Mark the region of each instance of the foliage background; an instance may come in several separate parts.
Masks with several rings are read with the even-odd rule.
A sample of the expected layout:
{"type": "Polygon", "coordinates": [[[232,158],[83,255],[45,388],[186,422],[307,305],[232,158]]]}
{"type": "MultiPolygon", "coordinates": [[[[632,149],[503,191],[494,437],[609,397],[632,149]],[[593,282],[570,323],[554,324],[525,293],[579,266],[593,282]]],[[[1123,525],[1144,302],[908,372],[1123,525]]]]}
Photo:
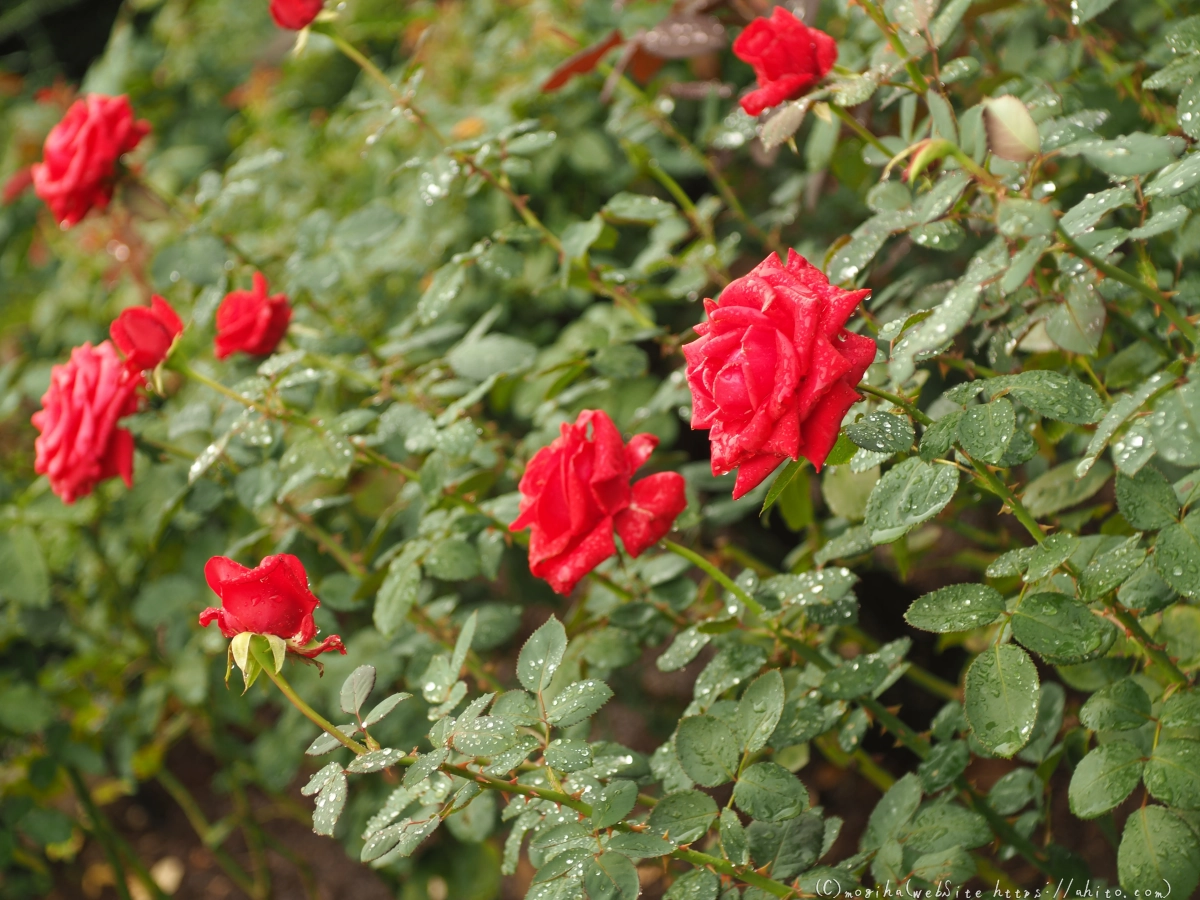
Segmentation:
{"type": "MultiPolygon", "coordinates": [[[[0,210],[0,442],[0,647],[2,890],[15,898],[75,889],[99,855],[105,825],[83,807],[94,795],[120,841],[127,804],[174,810],[190,784],[211,821],[191,820],[216,856],[228,852],[249,896],[270,896],[273,822],[307,814],[295,791],[315,767],[303,754],[315,728],[270,692],[224,690],[225,641],[194,621],[209,599],[201,572],[209,555],[299,554],[323,603],[318,625],[347,639],[348,657],[290,675],[304,697],[332,716],[343,679],[363,663],[420,698],[430,663],[478,611],[472,689],[494,678],[509,687],[520,641],[552,611],[569,626],[571,673],[610,681],[617,698],[574,738],[624,743],[646,783],[681,785],[671,754],[655,756],[691,702],[722,713],[760,667],[784,670],[797,741],[773,744],[814,798],[848,823],[823,862],[881,881],[912,869],[863,830],[880,791],[919,762],[857,697],[875,694],[936,743],[984,792],[1011,771],[995,802],[1057,870],[1114,881],[1125,821],[1141,815],[1150,850],[1122,850],[1122,880],[1155,869],[1196,884],[1196,714],[1163,723],[1161,696],[1177,680],[1161,660],[1141,674],[1150,647],[1189,679],[1200,665],[1200,577],[1191,473],[1200,463],[1200,402],[1194,384],[1195,348],[1151,301],[1161,289],[1184,316],[1200,306],[1194,110],[1200,34],[1188,2],[889,2],[890,41],[861,7],[834,0],[799,5],[840,42],[832,110],[793,111],[794,143],[768,149],[732,99],[753,77],[727,50],[669,62],[643,87],[622,79],[610,103],[600,101],[604,70],[544,94],[544,78],[580,44],[656,25],[669,4],[347,1],[333,27],[390,74],[398,99],[373,82],[323,34],[311,33],[299,54],[258,3],[230,0],[126,0],[79,89],[128,95],[155,131],[130,161],[146,187],[124,189],[110,213],[61,233],[30,193],[0,210]],[[860,327],[881,339],[871,384],[912,398],[930,419],[971,415],[933,455],[986,460],[1060,542],[995,561],[1032,540],[967,464],[950,505],[899,495],[880,474],[912,449],[862,425],[857,456],[818,475],[803,468],[762,517],[766,488],[731,502],[731,477],[711,477],[704,434],[690,432],[679,348],[707,297],[776,248],[795,247],[838,281],[873,287],[860,327]],[[674,538],[703,551],[813,644],[824,641],[834,662],[886,645],[880,679],[798,713],[814,671],[784,646],[720,623],[730,595],[668,554],[611,569],[569,601],[552,595],[498,530],[525,460],[583,407],[607,409],[625,432],[650,431],[663,440],[650,468],[683,471],[692,501],[674,538]],[[58,361],[152,291],[162,292],[191,322],[177,353],[210,377],[259,397],[270,417],[168,370],[160,398],[130,422],[140,446],[133,491],[111,482],[74,507],[63,506],[33,474],[31,415],[58,361]],[[998,761],[938,692],[956,693],[970,661],[1015,637],[1040,656],[1021,716],[1041,709],[1035,739],[1014,763],[998,761]],[[214,362],[208,349],[215,304],[260,268],[297,310],[288,345],[268,361],[214,362]],[[992,584],[1011,609],[964,630],[934,616],[931,638],[899,618],[918,593],[963,582],[992,584]],[[1042,152],[1034,168],[988,158],[982,99],[1019,95],[1040,124],[1042,152]],[[1084,776],[1103,796],[1067,800],[1073,776],[1096,744],[1131,743],[1152,799],[1137,785],[1084,776]],[[1048,639],[1010,601],[1050,588],[1093,605],[1075,632],[1048,639]],[[1080,722],[1083,701],[1132,674],[1149,702],[1142,723],[1080,722]],[[1006,400],[947,390],[977,377],[1027,371],[1069,375],[1006,400]],[[963,154],[905,184],[887,159],[932,134],[963,154]],[[711,646],[676,677],[654,663],[681,628],[709,621],[711,646]],[[814,605],[774,572],[807,573],[821,565],[842,596],[814,605]],[[894,56],[897,41],[935,88],[923,93],[878,83],[919,84],[894,56]],[[935,672],[924,686],[897,680],[905,655],[935,672]],[[1131,283],[1094,274],[1111,253],[1131,283]],[[1111,421],[1088,475],[1075,469],[1111,421]],[[1183,764],[1169,767],[1157,749],[1167,738],[1183,764]],[[875,547],[872,530],[902,535],[875,547]],[[1104,809],[1087,825],[1071,811],[1104,809]],[[966,178],[972,162],[995,174],[966,178]]],[[[386,895],[520,896],[533,870],[501,876],[502,827],[484,814],[378,872],[386,895]]],[[[5,57],[0,99],[5,176],[34,161],[69,92],[45,44],[13,5],[0,22],[25,28],[26,49],[5,57]]],[[[360,777],[336,835],[352,856],[390,785],[360,777]]],[[[403,751],[422,744],[438,689],[390,716],[378,738],[403,751]]],[[[1039,870],[989,834],[968,869],[1034,886],[1039,870]]],[[[712,10],[733,30],[759,8],[733,2],[712,10]]],[[[908,821],[882,819],[896,847],[912,841],[908,821]]],[[[913,411],[873,398],[857,414],[913,411]]],[[[651,896],[669,879],[644,875],[651,896]]]]}

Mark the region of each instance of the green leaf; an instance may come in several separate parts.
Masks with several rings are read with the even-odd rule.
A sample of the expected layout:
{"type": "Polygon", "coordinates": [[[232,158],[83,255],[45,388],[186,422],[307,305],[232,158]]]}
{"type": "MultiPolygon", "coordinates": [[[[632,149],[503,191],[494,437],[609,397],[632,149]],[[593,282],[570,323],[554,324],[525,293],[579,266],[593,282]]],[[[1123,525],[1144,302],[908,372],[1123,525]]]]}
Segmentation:
{"type": "Polygon", "coordinates": [[[528,690],[535,693],[541,693],[547,689],[563,658],[567,643],[566,631],[556,618],[551,617],[531,635],[522,648],[517,661],[517,676],[523,686],[528,690]]]}
{"type": "Polygon", "coordinates": [[[932,853],[944,851],[959,846],[970,849],[989,843],[994,838],[986,820],[979,814],[953,802],[932,802],[921,808],[901,835],[901,839],[908,848],[920,853],[932,853]]]}
{"type": "Polygon", "coordinates": [[[360,856],[362,862],[371,862],[382,859],[386,854],[389,859],[411,856],[423,840],[435,831],[441,821],[437,813],[437,807],[432,807],[428,812],[422,811],[420,819],[406,818],[400,822],[376,832],[364,844],[360,856]]]}
{"type": "Polygon", "coordinates": [[[460,376],[482,382],[492,376],[523,371],[532,365],[537,353],[537,347],[524,340],[503,334],[487,334],[477,339],[461,343],[447,353],[446,358],[454,372],[460,376]]]}
{"type": "Polygon", "coordinates": [[[1193,138],[1200,138],[1200,84],[1194,82],[1183,88],[1179,96],[1177,106],[1177,119],[1185,134],[1193,138]]]}
{"type": "Polygon", "coordinates": [[[1191,728],[1200,727],[1200,689],[1184,689],[1174,693],[1165,701],[1160,712],[1160,720],[1163,728],[1191,728]]]}
{"type": "Polygon", "coordinates": [[[1180,505],[1170,482],[1152,465],[1145,465],[1132,477],[1119,472],[1116,481],[1116,499],[1121,513],[1134,528],[1140,530],[1158,530],[1179,521],[1180,505]]]}
{"type": "Polygon", "coordinates": [[[915,433],[911,423],[906,417],[884,412],[873,412],[856,422],[845,427],[844,432],[851,441],[859,447],[873,452],[892,453],[909,450],[913,445],[915,433]]]}
{"type": "Polygon", "coordinates": [[[699,631],[698,626],[692,625],[676,634],[670,646],[656,659],[656,666],[660,671],[667,672],[677,671],[690,663],[711,640],[711,635],[699,631]]]}
{"type": "Polygon", "coordinates": [[[1104,407],[1097,393],[1091,387],[1076,379],[1057,372],[1046,370],[1032,370],[1011,376],[1005,376],[989,379],[985,385],[985,393],[991,399],[1005,392],[1041,416],[1074,424],[1090,424],[1095,422],[1103,415],[1104,407]]]}
{"type": "Polygon", "coordinates": [[[427,553],[422,564],[427,575],[446,581],[463,581],[476,577],[480,571],[480,562],[478,553],[474,545],[461,538],[452,538],[447,540],[436,542],[427,553]]]}
{"type": "Polygon", "coordinates": [[[1168,738],[1159,741],[1145,767],[1144,776],[1146,788],[1153,797],[1172,807],[1190,810],[1200,809],[1200,742],[1190,739],[1176,739],[1168,738]]]}
{"type": "Polygon", "coordinates": [[[608,849],[619,853],[632,859],[642,859],[666,856],[676,849],[673,843],[653,834],[634,832],[615,833],[609,840],[608,849]]]}
{"type": "MultiPolygon", "coordinates": [[[[1091,140],[1081,141],[1063,148],[1064,155],[1082,155],[1094,166],[1107,174],[1122,177],[1142,175],[1159,170],[1170,163],[1181,154],[1187,145],[1181,138],[1168,136],[1164,137],[1135,132],[1112,140],[1091,140]]],[[[1180,122],[1187,133],[1181,99],[1180,122]]]]}
{"type": "Polygon", "coordinates": [[[911,871],[913,876],[933,884],[961,884],[972,878],[976,873],[976,862],[967,850],[957,845],[947,849],[922,855],[913,862],[911,871]]]}
{"type": "Polygon", "coordinates": [[[1128,187],[1116,187],[1088,195],[1064,214],[1059,224],[1069,235],[1078,236],[1094,226],[1101,218],[1113,210],[1121,207],[1134,205],[1135,199],[1133,192],[1128,187]]]}
{"type": "Polygon", "coordinates": [[[406,755],[404,751],[391,748],[387,748],[368,752],[355,757],[346,768],[347,772],[356,774],[378,772],[393,766],[406,755]]]}
{"type": "Polygon", "coordinates": [[[844,431],[839,434],[838,438],[825,461],[826,466],[834,467],[844,465],[852,459],[856,452],[856,447],[844,431]]]}
{"type": "Polygon", "coordinates": [[[603,682],[592,678],[569,685],[556,695],[547,707],[547,719],[550,723],[564,728],[584,721],[595,713],[613,696],[613,691],[603,682]]]}
{"type": "Polygon", "coordinates": [[[1103,300],[1092,285],[1086,281],[1072,280],[1068,283],[1065,293],[1065,302],[1056,304],[1045,324],[1046,333],[1055,344],[1067,351],[1087,355],[1095,355],[1105,327],[1107,313],[1103,300]]]}
{"type": "Polygon", "coordinates": [[[935,745],[927,758],[920,763],[917,770],[926,793],[934,793],[949,785],[962,774],[970,760],[970,752],[966,741],[951,741],[935,745]]]}
{"type": "Polygon", "coordinates": [[[0,532],[0,571],[3,575],[0,579],[0,596],[20,606],[43,608],[48,606],[50,585],[49,576],[41,548],[33,531],[28,526],[18,525],[5,532],[0,532]]]}
{"type": "Polygon", "coordinates": [[[663,900],[717,900],[720,889],[720,878],[708,869],[693,869],[679,876],[663,896],[663,900]]]}
{"type": "Polygon", "coordinates": [[[584,889],[587,900],[634,900],[641,893],[636,867],[626,856],[616,852],[606,852],[597,857],[589,857],[584,864],[584,889]]]}
{"type": "Polygon", "coordinates": [[[1048,536],[1041,544],[1034,546],[1028,560],[1028,567],[1023,580],[1027,583],[1039,582],[1060,567],[1078,549],[1080,541],[1076,536],[1066,532],[1059,532],[1048,536]]]}
{"type": "Polygon", "coordinates": [[[986,749],[998,756],[1011,757],[1027,743],[1032,733],[1038,710],[1039,681],[1036,669],[1026,652],[1013,644],[1001,644],[983,652],[973,661],[966,675],[965,688],[965,713],[975,736],[986,749]]]}
{"type": "Polygon", "coordinates": [[[1200,836],[1178,815],[1161,806],[1149,805],[1134,810],[1126,821],[1117,857],[1118,873],[1120,885],[1128,891],[1160,891],[1174,897],[1190,897],[1200,882],[1200,836]]]}
{"type": "Polygon", "coordinates": [[[592,802],[592,826],[597,829],[612,827],[624,819],[633,809],[636,804],[638,790],[635,782],[619,778],[601,788],[592,802]]]}
{"type": "Polygon", "coordinates": [[[889,671],[888,664],[881,659],[864,656],[851,660],[845,661],[824,674],[820,687],[823,694],[831,699],[840,699],[847,700],[870,694],[887,678],[889,671]]]}
{"type": "Polygon", "coordinates": [[[924,429],[919,446],[919,456],[928,463],[948,453],[957,437],[958,425],[963,415],[962,411],[955,410],[945,415],[924,429]]]}
{"type": "MultiPolygon", "coordinates": [[[[1147,186],[1144,191],[1145,195],[1151,197],[1162,196],[1166,197],[1175,196],[1189,190],[1200,182],[1200,154],[1192,153],[1179,162],[1162,170],[1147,186]]],[[[1200,55],[1178,60],[1143,83],[1148,87],[1167,86],[1163,83],[1169,75],[1181,70],[1188,72],[1188,80],[1200,76],[1200,55]],[[1159,84],[1150,84],[1156,80],[1159,84]]]]}
{"type": "Polygon", "coordinates": [[[905,614],[906,621],[916,628],[937,633],[945,633],[966,631],[998,621],[1005,611],[1004,597],[992,587],[981,584],[960,584],[945,587],[924,595],[915,600],[905,614]]]}
{"type": "Polygon", "coordinates": [[[994,465],[1003,458],[1014,435],[1016,420],[1012,404],[1005,398],[1001,397],[989,403],[967,409],[961,417],[958,426],[958,439],[964,450],[971,457],[994,465]]]}
{"type": "Polygon", "coordinates": [[[1119,740],[1096,747],[1082,759],[1072,775],[1068,793],[1071,810],[1074,814],[1085,819],[1095,818],[1115,808],[1134,790],[1142,777],[1143,765],[1141,750],[1129,741],[1119,740]]]}
{"type": "Polygon", "coordinates": [[[1200,599],[1200,509],[1189,514],[1179,523],[1170,525],[1161,531],[1156,542],[1154,554],[1155,565],[1162,577],[1171,588],[1193,600],[1200,599]]]}
{"type": "Polygon", "coordinates": [[[804,465],[804,460],[791,461],[777,473],[769,489],[759,514],[766,513],[776,502],[784,491],[788,487],[804,465]]]}
{"type": "Polygon", "coordinates": [[[791,772],[774,762],[759,762],[745,769],[738,778],[733,793],[733,800],[741,810],[756,820],[779,822],[799,816],[808,806],[808,793],[803,783],[791,772]]]}
{"type": "Polygon", "coordinates": [[[376,670],[374,666],[364,665],[355,669],[344,682],[340,690],[340,705],[343,712],[352,715],[357,714],[375,686],[376,676],[376,670]]]}
{"type": "Polygon", "coordinates": [[[602,208],[602,215],[615,222],[651,225],[677,214],[678,210],[675,206],[655,197],[624,192],[620,192],[612,197],[602,208]]]}
{"type": "Polygon", "coordinates": [[[771,670],[756,678],[744,692],[737,706],[736,721],[742,746],[747,753],[753,753],[763,748],[778,724],[784,707],[785,691],[783,679],[778,670],[771,670]]]}
{"type": "Polygon", "coordinates": [[[369,727],[379,722],[393,711],[403,701],[411,698],[411,694],[404,692],[399,692],[388,697],[373,707],[363,720],[364,727],[369,727]]]}
{"type": "Polygon", "coordinates": [[[891,469],[874,488],[867,503],[865,523],[871,531],[871,540],[877,544],[892,542],[908,532],[912,527],[933,517],[945,507],[953,497],[958,485],[958,470],[952,466],[927,463],[917,458],[909,458],[891,469]]]}
{"type": "Polygon", "coordinates": [[[908,824],[919,807],[922,796],[922,788],[921,781],[915,773],[909,772],[895,782],[878,802],[870,816],[860,844],[862,850],[876,850],[889,840],[898,836],[908,824]]]}
{"type": "Polygon", "coordinates": [[[560,738],[552,741],[546,747],[544,756],[546,764],[559,771],[566,772],[573,772],[588,768],[592,765],[592,754],[590,746],[584,740],[560,738]]]}
{"type": "Polygon", "coordinates": [[[1116,637],[1116,627],[1108,620],[1094,614],[1089,607],[1062,593],[1037,593],[1026,596],[1013,613],[1011,624],[1014,638],[1027,648],[1057,664],[1068,664],[1082,662],[1099,657],[1110,648],[1116,637]]]}
{"type": "Polygon", "coordinates": [[[313,831],[320,835],[332,836],[337,822],[345,806],[348,792],[348,784],[344,771],[339,766],[323,784],[316,798],[313,816],[313,831]]]}
{"type": "Polygon", "coordinates": [[[376,598],[373,617],[376,629],[387,638],[394,635],[406,620],[409,612],[416,601],[421,584],[422,574],[418,560],[425,550],[424,546],[413,542],[406,545],[403,551],[393,559],[376,598]]]}
{"type": "Polygon", "coordinates": [[[706,787],[714,787],[734,780],[740,759],[739,742],[724,722],[710,715],[686,717],[680,721],[675,740],[676,754],[683,771],[696,783],[706,787]]]}
{"type": "Polygon", "coordinates": [[[1140,545],[1140,536],[1135,535],[1111,550],[1096,556],[1088,562],[1079,579],[1080,596],[1085,600],[1092,601],[1099,599],[1125,582],[1145,562],[1146,552],[1140,545]]]}
{"type": "Polygon", "coordinates": [[[723,853],[728,860],[736,865],[746,865],[749,861],[749,849],[747,833],[737,814],[732,808],[726,807],[721,813],[719,820],[719,836],[723,853]]]}
{"type": "Polygon", "coordinates": [[[1092,695],[1080,709],[1080,721],[1089,729],[1103,731],[1136,729],[1144,725],[1151,719],[1151,701],[1145,690],[1133,679],[1125,678],[1103,688],[1092,695]]]}
{"type": "Polygon", "coordinates": [[[1077,478],[1075,471],[1075,462],[1071,461],[1055,467],[1037,477],[1027,485],[1022,498],[1026,509],[1036,518],[1043,518],[1083,502],[1099,492],[1112,474],[1112,465],[1100,460],[1083,478],[1077,478]]]}
{"type": "Polygon", "coordinates": [[[718,815],[718,807],[714,800],[706,794],[692,789],[668,794],[655,805],[647,822],[650,831],[660,835],[669,835],[671,840],[681,845],[692,843],[705,835],[718,815]]]}

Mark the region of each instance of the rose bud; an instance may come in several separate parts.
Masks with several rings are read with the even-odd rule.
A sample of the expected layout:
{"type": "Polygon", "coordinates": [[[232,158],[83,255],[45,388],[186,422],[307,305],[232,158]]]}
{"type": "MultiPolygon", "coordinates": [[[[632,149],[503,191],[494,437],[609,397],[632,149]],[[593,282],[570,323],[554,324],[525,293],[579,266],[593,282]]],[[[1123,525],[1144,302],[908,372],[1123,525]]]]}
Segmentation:
{"type": "Polygon", "coordinates": [[[1014,96],[1006,95],[985,101],[984,114],[989,146],[993,154],[1003,159],[1016,162],[1025,162],[1034,158],[1040,151],[1040,135],[1037,126],[1024,103],[1014,96]]]}
{"type": "Polygon", "coordinates": [[[92,209],[104,209],[110,201],[117,173],[117,163],[121,155],[135,148],[151,127],[146,121],[134,121],[132,108],[126,96],[112,97],[92,94],[73,103],[62,120],[51,130],[44,143],[43,162],[32,165],[31,174],[36,194],[49,206],[57,221],[65,228],[76,224],[92,209]]]}
{"type": "Polygon", "coordinates": [[[753,67],[759,87],[739,99],[746,114],[757,116],[766,109],[799,96],[828,73],[837,59],[837,44],[831,36],[815,28],[810,28],[781,6],[775,6],[769,19],[761,17],[754,19],[733,42],[732,49],[736,56],[753,67]]]}
{"type": "Polygon", "coordinates": [[[118,419],[138,411],[138,389],[145,383],[141,376],[123,364],[112,344],[106,341],[94,347],[89,342],[73,349],[68,363],[52,367],[50,386],[42,398],[42,409],[32,416],[32,423],[42,433],[35,441],[36,456],[35,472],[47,475],[53,492],[68,504],[92,492],[99,481],[119,475],[128,488],[132,486],[134,441],[130,432],[117,426],[118,419]]]}
{"type": "Polygon", "coordinates": [[[253,289],[230,292],[222,301],[216,313],[216,335],[214,343],[215,356],[222,359],[236,352],[243,352],[251,355],[264,356],[272,353],[286,332],[292,313],[287,297],[282,294],[267,296],[267,279],[257,271],[253,277],[253,289]]]}
{"type": "Polygon", "coordinates": [[[686,374],[693,398],[692,429],[710,429],[711,461],[714,476],[738,469],[733,498],[739,498],[761,483],[784,459],[808,458],[818,471],[836,441],[844,415],[860,397],[855,388],[874,359],[877,348],[873,339],[848,332],[842,327],[869,290],[846,291],[830,283],[822,272],[791,250],[785,267],[773,253],[750,273],[728,284],[716,302],[704,300],[708,320],[694,327],[700,338],[682,347],[687,361],[686,374]]]}
{"type": "Polygon", "coordinates": [[[324,0],[271,0],[269,7],[270,15],[279,27],[288,30],[300,30],[311,24],[322,10],[324,0]]]}
{"type": "Polygon", "coordinates": [[[150,307],[133,307],[125,309],[110,326],[111,339],[125,355],[129,368],[138,371],[155,368],[165,360],[174,341],[183,331],[183,323],[172,307],[160,296],[152,295],[150,307]]]}
{"type": "Polygon", "coordinates": [[[583,410],[574,424],[562,423],[560,436],[533,455],[519,484],[521,496],[519,517],[510,525],[511,530],[531,529],[529,552],[531,573],[548,581],[555,592],[568,595],[581,578],[617,551],[612,532],[617,531],[627,552],[635,558],[663,537],[686,506],[684,479],[676,472],[653,474],[630,486],[632,475],[649,457],[659,440],[651,434],[638,434],[626,445],[611,418],[603,411],[583,410]]]}
{"type": "Polygon", "coordinates": [[[242,633],[262,634],[283,639],[289,652],[308,658],[330,651],[347,653],[339,636],[333,635],[312,646],[317,630],[312,614],[320,602],[311,592],[303,564],[293,555],[282,554],[265,557],[257,568],[249,569],[226,557],[211,557],[205,567],[206,582],[222,601],[221,608],[208,607],[200,613],[199,624],[206,627],[215,620],[224,636],[231,639],[242,633]]]}

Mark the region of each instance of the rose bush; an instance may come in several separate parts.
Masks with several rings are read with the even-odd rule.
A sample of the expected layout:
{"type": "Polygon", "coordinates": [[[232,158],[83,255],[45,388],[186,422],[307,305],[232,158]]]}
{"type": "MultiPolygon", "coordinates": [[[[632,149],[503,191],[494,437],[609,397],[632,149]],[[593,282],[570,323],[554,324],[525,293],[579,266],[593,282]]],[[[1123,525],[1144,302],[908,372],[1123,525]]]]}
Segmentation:
{"type": "Polygon", "coordinates": [[[80,83],[90,96],[128,97],[125,139],[68,110],[75,78],[39,68],[54,40],[2,58],[0,179],[15,186],[0,211],[0,893],[32,898],[102,891],[157,897],[184,860],[175,896],[213,896],[231,885],[254,900],[302,892],[435,898],[750,900],[886,891],[1060,896],[1156,890],[1187,898],[1200,882],[1195,769],[1200,631],[1200,388],[1200,173],[1195,115],[1200,21],[1179,4],[822,1],[784,10],[744,3],[328,4],[143,2],[118,17],[107,48],[80,83]],[[63,230],[61,197],[20,190],[34,164],[76,188],[78,227],[63,230]],[[364,865],[352,878],[284,823],[310,807],[312,827],[364,865]],[[154,124],[129,173],[118,158],[143,119],[154,124]],[[224,686],[237,665],[246,693],[224,686]]]}

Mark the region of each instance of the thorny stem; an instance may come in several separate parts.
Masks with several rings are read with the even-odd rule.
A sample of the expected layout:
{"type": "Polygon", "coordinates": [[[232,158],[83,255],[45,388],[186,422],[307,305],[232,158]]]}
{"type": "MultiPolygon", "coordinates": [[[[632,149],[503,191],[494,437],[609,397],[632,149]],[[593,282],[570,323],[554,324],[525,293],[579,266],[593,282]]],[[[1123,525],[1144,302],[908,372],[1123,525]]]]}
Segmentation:
{"type": "Polygon", "coordinates": [[[875,135],[867,129],[845,108],[829,102],[828,108],[860,137],[869,144],[882,152],[890,160],[894,152],[889,148],[875,135]]]}
{"type": "Polygon", "coordinates": [[[872,0],[856,0],[885,36],[896,55],[904,64],[905,68],[919,93],[924,94],[929,90],[928,83],[915,62],[911,59],[894,26],[888,20],[882,9],[872,0]]]}
{"type": "MultiPolygon", "coordinates": [[[[682,151],[703,167],[709,179],[729,209],[753,237],[773,252],[782,253],[784,248],[777,238],[766,233],[752,220],[740,201],[711,158],[694,145],[648,97],[623,74],[618,81],[620,89],[634,100],[647,114],[662,133],[679,146],[682,151]]],[[[611,74],[611,67],[601,65],[600,71],[611,74]]]]}
{"type": "Polygon", "coordinates": [[[164,768],[159,771],[155,777],[180,808],[199,839],[213,854],[218,863],[232,881],[248,895],[255,896],[255,889],[253,881],[249,875],[220,845],[218,835],[189,791],[172,773],[164,768]]]}
{"type": "Polygon", "coordinates": [[[1188,677],[1171,659],[1168,655],[1143,628],[1135,615],[1117,602],[1112,601],[1111,596],[1104,602],[1110,613],[1139,645],[1153,661],[1163,669],[1172,682],[1182,685],[1190,684],[1188,677]]]}
{"type": "Polygon", "coordinates": [[[80,802],[84,807],[91,824],[91,830],[100,842],[113,873],[116,890],[121,900],[131,900],[127,879],[116,845],[112,842],[110,832],[81,777],[73,767],[67,766],[65,769],[80,802]]]}
{"type": "Polygon", "coordinates": [[[251,641],[251,653],[265,673],[281,692],[304,716],[357,755],[368,753],[367,748],[347,736],[300,697],[284,677],[274,669],[274,661],[264,656],[255,643],[251,641]]]}
{"type": "Polygon", "coordinates": [[[1176,308],[1169,298],[1154,287],[1133,275],[1095,256],[1081,246],[1060,226],[1058,230],[1058,237],[1075,256],[1087,262],[1103,274],[1132,288],[1161,309],[1166,317],[1193,346],[1200,348],[1200,333],[1190,320],[1176,308]]]}

